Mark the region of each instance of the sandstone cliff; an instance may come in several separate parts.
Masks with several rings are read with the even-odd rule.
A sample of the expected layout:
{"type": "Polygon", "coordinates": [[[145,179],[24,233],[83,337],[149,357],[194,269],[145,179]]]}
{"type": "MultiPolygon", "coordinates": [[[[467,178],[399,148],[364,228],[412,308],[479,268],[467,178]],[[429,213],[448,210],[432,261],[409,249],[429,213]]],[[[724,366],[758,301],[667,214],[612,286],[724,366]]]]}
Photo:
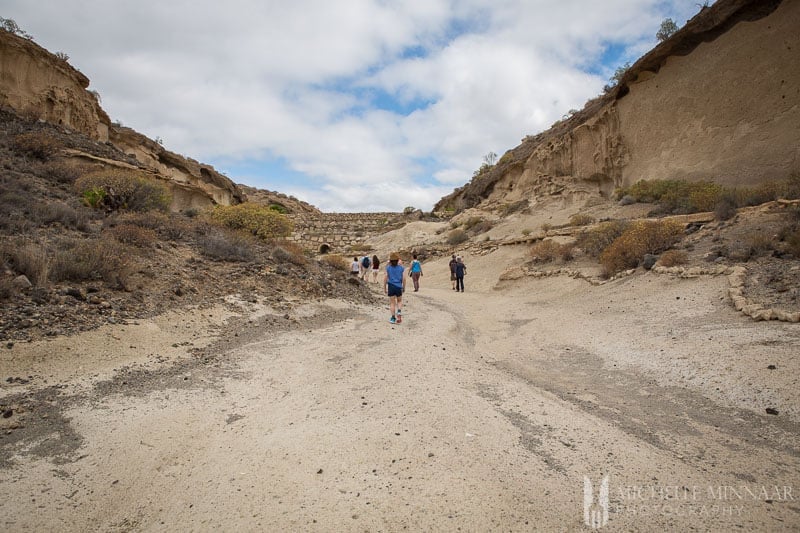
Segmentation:
{"type": "Polygon", "coordinates": [[[12,108],[19,114],[43,120],[84,134],[95,140],[107,141],[110,124],[109,116],[102,110],[96,97],[88,91],[89,79],[70,65],[67,61],[60,59],[32,41],[5,31],[0,31],[0,105],[12,108]]]}
{"type": "Polygon", "coordinates": [[[533,204],[549,196],[571,201],[598,194],[606,196],[616,187],[644,179],[709,179],[728,185],[751,184],[770,179],[782,179],[800,170],[800,73],[796,63],[800,46],[800,2],[785,0],[721,0],[712,7],[704,9],[671,38],[663,42],[635,63],[610,92],[589,102],[582,111],[541,134],[524,139],[521,145],[506,153],[495,166],[437,203],[436,210],[454,209],[461,210],[481,204],[487,206],[525,201],[533,204]]]}
{"type": "MultiPolygon", "coordinates": [[[[89,79],[63,60],[28,39],[0,30],[0,105],[30,119],[38,119],[84,135],[95,141],[109,142],[122,152],[135,158],[139,166],[148,170],[157,178],[165,181],[173,194],[173,209],[202,208],[217,204],[228,205],[244,202],[245,195],[235,183],[209,166],[170,152],[154,141],[130,129],[112,125],[108,116],[101,107],[96,96],[88,90],[89,79]]],[[[64,156],[112,166],[127,166],[128,162],[99,159],[94,155],[77,150],[69,150],[64,156]]]]}

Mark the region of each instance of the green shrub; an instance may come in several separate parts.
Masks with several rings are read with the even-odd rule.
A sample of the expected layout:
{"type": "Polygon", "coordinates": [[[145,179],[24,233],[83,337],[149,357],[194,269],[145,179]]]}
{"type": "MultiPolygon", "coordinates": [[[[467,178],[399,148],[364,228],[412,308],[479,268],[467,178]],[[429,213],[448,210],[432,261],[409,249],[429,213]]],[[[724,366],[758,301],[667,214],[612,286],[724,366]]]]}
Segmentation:
{"type": "Polygon", "coordinates": [[[139,171],[122,169],[110,169],[95,172],[78,178],[75,183],[75,187],[87,205],[94,208],[103,208],[110,212],[119,210],[142,211],[158,210],[167,211],[171,203],[171,196],[167,186],[139,171]]]}
{"type": "Polygon", "coordinates": [[[294,226],[289,218],[267,207],[253,203],[247,202],[232,206],[217,206],[211,214],[211,221],[221,226],[236,230],[243,230],[265,240],[288,237],[294,226]]]}
{"type": "Polygon", "coordinates": [[[47,161],[63,147],[62,143],[51,134],[45,131],[32,132],[19,134],[13,137],[11,141],[11,148],[18,154],[43,161],[47,161]]]}
{"type": "Polygon", "coordinates": [[[461,229],[455,229],[450,231],[448,235],[446,240],[448,244],[453,245],[457,245],[467,241],[469,237],[465,231],[461,229]]]}
{"type": "Polygon", "coordinates": [[[579,234],[576,240],[576,246],[589,256],[597,258],[607,248],[626,230],[629,224],[627,221],[619,220],[614,220],[601,223],[594,227],[579,234]]]}
{"type": "Polygon", "coordinates": [[[599,259],[605,274],[609,276],[629,268],[636,268],[645,254],[657,254],[667,249],[678,241],[683,232],[683,225],[673,221],[637,221],[630,224],[630,226],[601,253],[599,259]]]}

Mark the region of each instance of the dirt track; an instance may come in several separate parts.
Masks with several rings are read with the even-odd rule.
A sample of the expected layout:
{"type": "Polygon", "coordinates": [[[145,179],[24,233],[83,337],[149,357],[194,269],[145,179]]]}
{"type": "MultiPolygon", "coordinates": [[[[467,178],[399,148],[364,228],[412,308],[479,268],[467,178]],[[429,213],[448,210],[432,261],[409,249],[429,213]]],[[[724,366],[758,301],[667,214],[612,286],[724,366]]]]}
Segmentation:
{"type": "MultiPolygon", "coordinates": [[[[210,344],[198,331],[226,316],[198,317],[193,333],[184,333],[197,349],[189,360],[138,363],[133,356],[108,364],[118,370],[87,379],[61,365],[61,389],[43,388],[43,382],[5,387],[2,397],[40,407],[28,413],[28,425],[3,436],[6,465],[0,472],[0,527],[7,530],[362,530],[589,530],[584,523],[584,475],[592,481],[595,512],[602,477],[609,475],[609,530],[795,530],[800,527],[800,414],[797,403],[800,332],[795,324],[755,323],[738,315],[723,297],[724,279],[678,280],[646,273],[597,288],[567,277],[520,281],[495,289],[498,265],[512,257],[471,258],[466,293],[453,293],[436,263],[427,265],[421,293],[408,293],[403,325],[390,326],[384,305],[356,307],[338,302],[302,307],[288,319],[267,314],[210,344]],[[777,417],[765,414],[766,406],[779,410],[777,417]]],[[[127,329],[145,345],[169,329],[149,323],[127,329]]],[[[19,364],[4,360],[6,375],[19,364]]]]}

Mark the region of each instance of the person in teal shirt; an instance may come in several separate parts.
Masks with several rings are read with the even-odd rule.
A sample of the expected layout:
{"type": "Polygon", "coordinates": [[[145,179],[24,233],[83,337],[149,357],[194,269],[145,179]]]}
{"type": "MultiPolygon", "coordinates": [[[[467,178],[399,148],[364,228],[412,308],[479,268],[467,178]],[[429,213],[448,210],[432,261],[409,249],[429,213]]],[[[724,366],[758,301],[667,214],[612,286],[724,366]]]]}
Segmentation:
{"type": "Polygon", "coordinates": [[[384,280],[384,292],[388,295],[389,299],[391,315],[390,322],[393,324],[402,322],[402,295],[405,289],[405,277],[403,276],[405,268],[399,264],[399,256],[396,252],[392,252],[389,259],[389,263],[386,268],[386,272],[384,280]]]}
{"type": "Polygon", "coordinates": [[[414,292],[419,292],[419,279],[422,275],[422,270],[420,261],[417,258],[417,254],[413,254],[413,260],[411,265],[410,276],[412,278],[414,287],[414,292]]]}

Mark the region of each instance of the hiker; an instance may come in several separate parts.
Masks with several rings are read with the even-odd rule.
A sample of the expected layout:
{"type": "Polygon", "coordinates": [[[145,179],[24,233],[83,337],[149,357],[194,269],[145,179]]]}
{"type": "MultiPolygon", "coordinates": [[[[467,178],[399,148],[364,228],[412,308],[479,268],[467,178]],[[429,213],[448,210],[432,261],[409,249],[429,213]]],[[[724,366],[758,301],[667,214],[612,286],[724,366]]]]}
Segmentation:
{"type": "Polygon", "coordinates": [[[402,322],[402,296],[405,286],[404,267],[399,264],[399,255],[395,252],[391,252],[389,259],[389,265],[386,266],[386,272],[384,280],[384,292],[388,295],[389,299],[391,315],[390,323],[394,324],[398,324],[402,322]]]}
{"type": "Polygon", "coordinates": [[[463,262],[462,258],[459,255],[456,259],[455,271],[456,283],[456,291],[464,292],[464,277],[466,274],[466,266],[463,262]]]}
{"type": "Polygon", "coordinates": [[[417,258],[417,253],[411,255],[413,259],[410,269],[410,277],[412,278],[414,286],[414,292],[419,292],[419,278],[423,275],[420,261],[417,258]]]}
{"type": "Polygon", "coordinates": [[[372,260],[372,268],[373,282],[376,283],[378,282],[378,277],[379,271],[380,261],[377,255],[373,255],[372,260]]]}
{"type": "Polygon", "coordinates": [[[363,281],[366,278],[369,271],[371,265],[371,261],[368,255],[364,255],[361,260],[361,274],[360,276],[363,281]]]}
{"type": "Polygon", "coordinates": [[[351,275],[356,276],[356,277],[360,274],[361,267],[360,263],[357,257],[353,257],[353,261],[351,264],[351,275]]]}
{"type": "Polygon", "coordinates": [[[456,291],[456,265],[457,263],[455,254],[453,254],[449,263],[450,273],[450,277],[452,285],[452,289],[456,291]]]}

